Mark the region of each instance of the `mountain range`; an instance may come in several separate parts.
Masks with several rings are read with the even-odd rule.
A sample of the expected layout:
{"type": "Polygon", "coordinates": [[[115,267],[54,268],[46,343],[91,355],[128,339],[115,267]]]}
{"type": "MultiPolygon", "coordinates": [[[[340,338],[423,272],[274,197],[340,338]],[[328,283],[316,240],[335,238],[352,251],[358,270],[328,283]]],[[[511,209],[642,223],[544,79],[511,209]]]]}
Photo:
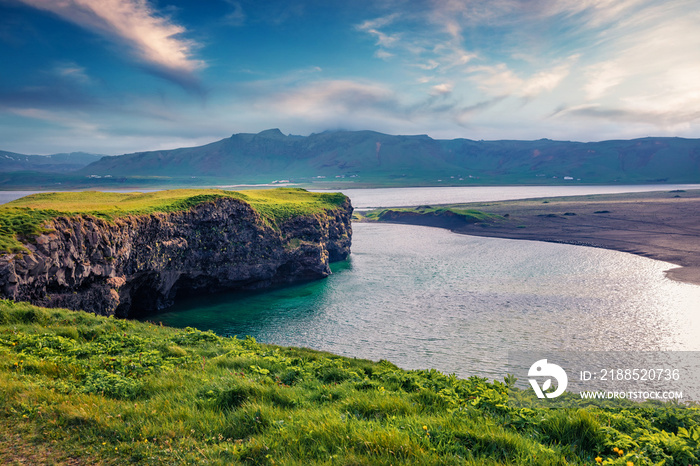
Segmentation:
{"type": "MultiPolygon", "coordinates": [[[[366,186],[504,184],[622,183],[700,183],[700,139],[650,137],[641,139],[594,142],[557,141],[546,139],[531,141],[504,140],[490,141],[462,139],[438,140],[425,135],[398,136],[369,131],[331,131],[305,136],[285,135],[277,128],[256,134],[242,133],[203,146],[133,153],[117,156],[105,156],[68,173],[56,174],[53,178],[44,176],[46,182],[82,183],[97,186],[119,183],[136,184],[205,184],[290,182],[366,186]]],[[[1,185],[12,178],[5,173],[1,185]]]]}
{"type": "Polygon", "coordinates": [[[104,155],[92,154],[81,152],[63,153],[48,155],[27,155],[4,151],[0,151],[0,173],[22,171],[53,172],[67,172],[74,171],[100,159],[104,155]]]}

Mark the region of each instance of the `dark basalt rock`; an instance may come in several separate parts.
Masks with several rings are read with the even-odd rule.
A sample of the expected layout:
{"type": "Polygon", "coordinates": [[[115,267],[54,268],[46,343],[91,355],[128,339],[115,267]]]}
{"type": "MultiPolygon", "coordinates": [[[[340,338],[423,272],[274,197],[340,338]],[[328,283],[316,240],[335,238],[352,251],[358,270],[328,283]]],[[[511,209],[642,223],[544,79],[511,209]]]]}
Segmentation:
{"type": "Polygon", "coordinates": [[[51,232],[40,235],[30,244],[25,244],[30,253],[3,255],[0,259],[0,294],[7,298],[43,306],[86,310],[97,314],[131,317],[165,308],[171,305],[178,294],[204,294],[226,290],[258,289],[273,285],[320,278],[330,275],[329,262],[346,259],[350,253],[352,208],[349,199],[338,209],[319,214],[294,217],[273,227],[245,202],[230,198],[221,198],[197,206],[188,211],[125,217],[109,222],[92,216],[60,217],[46,225],[51,232]]]}

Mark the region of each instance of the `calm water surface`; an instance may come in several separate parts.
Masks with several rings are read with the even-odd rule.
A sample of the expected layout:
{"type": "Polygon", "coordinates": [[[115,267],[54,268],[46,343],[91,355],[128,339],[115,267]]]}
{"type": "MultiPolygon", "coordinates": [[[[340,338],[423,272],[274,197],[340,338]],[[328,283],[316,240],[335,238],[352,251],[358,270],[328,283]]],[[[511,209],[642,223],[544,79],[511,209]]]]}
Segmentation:
{"type": "MultiPolygon", "coordinates": [[[[603,351],[700,350],[700,287],[666,280],[662,272],[673,265],[619,252],[559,244],[463,236],[439,229],[403,225],[355,224],[351,258],[333,266],[334,274],[326,279],[301,285],[258,293],[221,295],[183,301],[169,311],[149,318],[178,327],[192,326],[226,335],[251,335],[264,342],[321,349],[348,356],[389,360],[405,368],[434,368],[463,376],[480,375],[501,380],[506,371],[507,350],[599,350],[603,351]]],[[[344,191],[358,208],[501,200],[571,195],[700,188],[700,184],[631,186],[489,187],[362,189],[344,191]]],[[[0,192],[0,204],[31,192],[0,192]]]]}
{"type": "Polygon", "coordinates": [[[443,204],[524,199],[530,198],[622,193],[658,191],[685,189],[700,189],[700,184],[687,184],[665,185],[657,184],[653,185],[626,185],[578,186],[574,185],[566,186],[487,186],[465,187],[429,187],[407,188],[347,189],[340,190],[350,198],[355,209],[363,209],[387,207],[412,206],[427,204],[443,204]]]}
{"type": "Polygon", "coordinates": [[[477,375],[500,379],[504,376],[508,350],[700,350],[700,316],[698,310],[700,287],[666,280],[662,272],[673,265],[615,251],[559,244],[463,236],[440,229],[404,225],[354,224],[352,255],[348,261],[334,265],[334,274],[324,280],[261,293],[230,294],[184,301],[169,311],[149,318],[177,327],[192,326],[226,335],[251,335],[262,342],[319,349],[345,355],[377,360],[387,359],[404,368],[434,368],[462,376],[477,375]]]}

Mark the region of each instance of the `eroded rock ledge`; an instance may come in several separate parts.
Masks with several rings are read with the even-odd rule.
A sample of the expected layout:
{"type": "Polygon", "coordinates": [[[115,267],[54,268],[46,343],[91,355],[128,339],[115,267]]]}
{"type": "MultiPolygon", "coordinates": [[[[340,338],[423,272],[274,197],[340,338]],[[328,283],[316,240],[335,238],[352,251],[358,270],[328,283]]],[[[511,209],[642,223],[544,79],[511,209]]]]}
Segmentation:
{"type": "Polygon", "coordinates": [[[350,254],[352,208],[348,198],[338,209],[328,209],[324,213],[293,217],[276,225],[266,221],[247,203],[233,198],[220,198],[198,205],[186,211],[123,217],[110,222],[87,215],[54,218],[46,226],[50,233],[41,234],[30,244],[24,243],[29,253],[7,254],[0,257],[0,292],[4,297],[43,306],[86,310],[102,315],[135,316],[169,307],[179,294],[205,294],[224,290],[251,289],[324,277],[330,274],[329,262],[345,259],[350,254]]]}

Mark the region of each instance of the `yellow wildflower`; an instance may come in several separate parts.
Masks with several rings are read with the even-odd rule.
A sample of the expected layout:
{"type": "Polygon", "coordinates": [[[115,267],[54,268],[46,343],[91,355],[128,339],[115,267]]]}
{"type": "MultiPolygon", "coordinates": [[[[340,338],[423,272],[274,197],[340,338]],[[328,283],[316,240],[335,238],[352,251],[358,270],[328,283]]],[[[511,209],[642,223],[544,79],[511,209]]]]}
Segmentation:
{"type": "Polygon", "coordinates": [[[626,466],[634,466],[634,463],[631,461],[627,461],[626,466]]]}
{"type": "Polygon", "coordinates": [[[427,430],[428,429],[426,425],[423,425],[423,430],[427,430]]]}
{"type": "Polygon", "coordinates": [[[595,462],[600,464],[601,462],[602,464],[602,458],[599,456],[595,458],[595,462]]]}
{"type": "Polygon", "coordinates": [[[619,450],[619,448],[618,447],[614,447],[613,450],[613,451],[617,453],[619,450]]]}
{"type": "Polygon", "coordinates": [[[617,452],[619,456],[622,456],[624,453],[625,452],[621,449],[620,448],[617,452]]]}

